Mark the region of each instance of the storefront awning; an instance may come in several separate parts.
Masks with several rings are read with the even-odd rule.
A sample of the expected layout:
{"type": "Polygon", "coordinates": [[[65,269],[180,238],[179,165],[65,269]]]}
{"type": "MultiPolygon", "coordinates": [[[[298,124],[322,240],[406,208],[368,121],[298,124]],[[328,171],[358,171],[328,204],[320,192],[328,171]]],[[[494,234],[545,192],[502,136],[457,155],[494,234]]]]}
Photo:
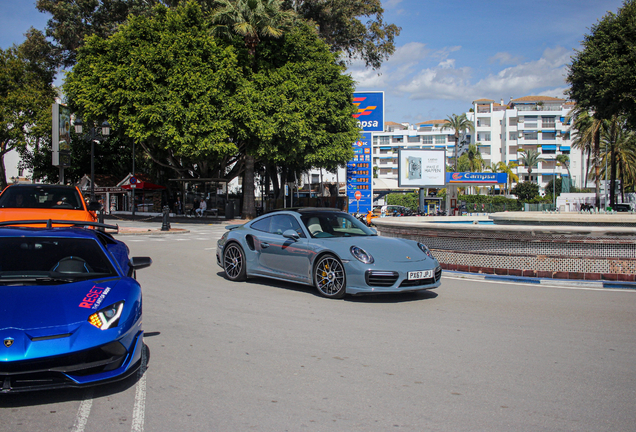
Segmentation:
{"type": "Polygon", "coordinates": [[[135,186],[134,189],[139,190],[158,190],[167,189],[163,186],[148,182],[145,182],[141,181],[143,182],[138,182],[134,185],[127,184],[122,186],[123,190],[124,189],[130,190],[134,188],[131,186],[135,186]]]}

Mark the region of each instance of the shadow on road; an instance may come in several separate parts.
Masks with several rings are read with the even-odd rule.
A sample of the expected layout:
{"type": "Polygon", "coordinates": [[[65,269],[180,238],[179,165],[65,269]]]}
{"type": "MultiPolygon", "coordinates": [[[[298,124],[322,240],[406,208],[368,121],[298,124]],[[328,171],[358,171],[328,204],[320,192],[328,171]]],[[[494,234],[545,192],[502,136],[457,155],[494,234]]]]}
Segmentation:
{"type": "MultiPolygon", "coordinates": [[[[355,295],[346,295],[343,300],[347,301],[363,303],[395,303],[426,300],[435,298],[439,295],[432,291],[414,291],[416,292],[393,293],[382,293],[355,295]]],[[[310,294],[316,297],[325,298],[318,293],[316,288],[312,286],[297,283],[281,281],[266,278],[256,277],[250,277],[247,282],[255,283],[265,286],[310,294]]],[[[216,273],[221,278],[225,278],[223,270],[216,273]]],[[[244,282],[234,282],[237,283],[246,283],[244,282]]]]}

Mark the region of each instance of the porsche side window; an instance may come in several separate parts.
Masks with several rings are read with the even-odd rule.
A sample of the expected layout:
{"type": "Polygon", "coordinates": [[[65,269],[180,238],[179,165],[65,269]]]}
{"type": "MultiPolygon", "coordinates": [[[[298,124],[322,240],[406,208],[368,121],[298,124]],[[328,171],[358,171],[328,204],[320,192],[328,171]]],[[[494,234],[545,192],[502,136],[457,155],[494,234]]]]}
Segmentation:
{"type": "Polygon", "coordinates": [[[286,231],[291,229],[297,232],[301,237],[305,237],[304,233],[300,225],[292,216],[288,215],[277,215],[272,217],[272,221],[270,229],[270,233],[275,234],[282,235],[286,231]]]}
{"type": "Polygon", "coordinates": [[[270,232],[270,223],[272,219],[272,217],[269,217],[256,221],[250,225],[251,228],[260,231],[266,232],[270,232]]]}

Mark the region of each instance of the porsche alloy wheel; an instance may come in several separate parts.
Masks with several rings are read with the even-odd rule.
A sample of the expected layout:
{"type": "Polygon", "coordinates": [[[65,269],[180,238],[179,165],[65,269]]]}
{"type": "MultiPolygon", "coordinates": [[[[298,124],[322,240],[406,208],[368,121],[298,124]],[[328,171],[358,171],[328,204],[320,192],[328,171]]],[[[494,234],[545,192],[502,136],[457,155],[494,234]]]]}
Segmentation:
{"type": "Polygon", "coordinates": [[[325,255],[319,259],[315,267],[314,276],[314,283],[320,294],[329,298],[340,298],[344,297],[346,290],[346,278],[344,269],[340,261],[334,255],[325,255]]]}
{"type": "Polygon", "coordinates": [[[235,243],[231,243],[225,247],[224,256],[224,268],[226,276],[229,280],[236,281],[241,281],[246,279],[245,256],[241,247],[235,243]]]}

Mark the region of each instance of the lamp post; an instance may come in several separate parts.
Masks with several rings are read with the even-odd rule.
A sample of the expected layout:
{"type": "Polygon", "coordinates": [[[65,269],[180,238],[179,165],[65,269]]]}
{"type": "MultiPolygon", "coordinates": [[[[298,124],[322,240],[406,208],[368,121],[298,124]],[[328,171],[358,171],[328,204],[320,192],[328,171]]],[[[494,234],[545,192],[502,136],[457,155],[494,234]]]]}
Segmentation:
{"type": "MultiPolygon", "coordinates": [[[[91,184],[90,201],[95,202],[94,183],[94,144],[97,140],[98,143],[105,141],[110,134],[110,124],[105,120],[101,125],[101,134],[97,134],[99,128],[95,128],[94,125],[90,127],[90,131],[82,138],[91,142],[91,184]]],[[[83,123],[81,119],[77,118],[74,123],[75,132],[79,135],[81,135],[83,131],[83,123]]]]}

